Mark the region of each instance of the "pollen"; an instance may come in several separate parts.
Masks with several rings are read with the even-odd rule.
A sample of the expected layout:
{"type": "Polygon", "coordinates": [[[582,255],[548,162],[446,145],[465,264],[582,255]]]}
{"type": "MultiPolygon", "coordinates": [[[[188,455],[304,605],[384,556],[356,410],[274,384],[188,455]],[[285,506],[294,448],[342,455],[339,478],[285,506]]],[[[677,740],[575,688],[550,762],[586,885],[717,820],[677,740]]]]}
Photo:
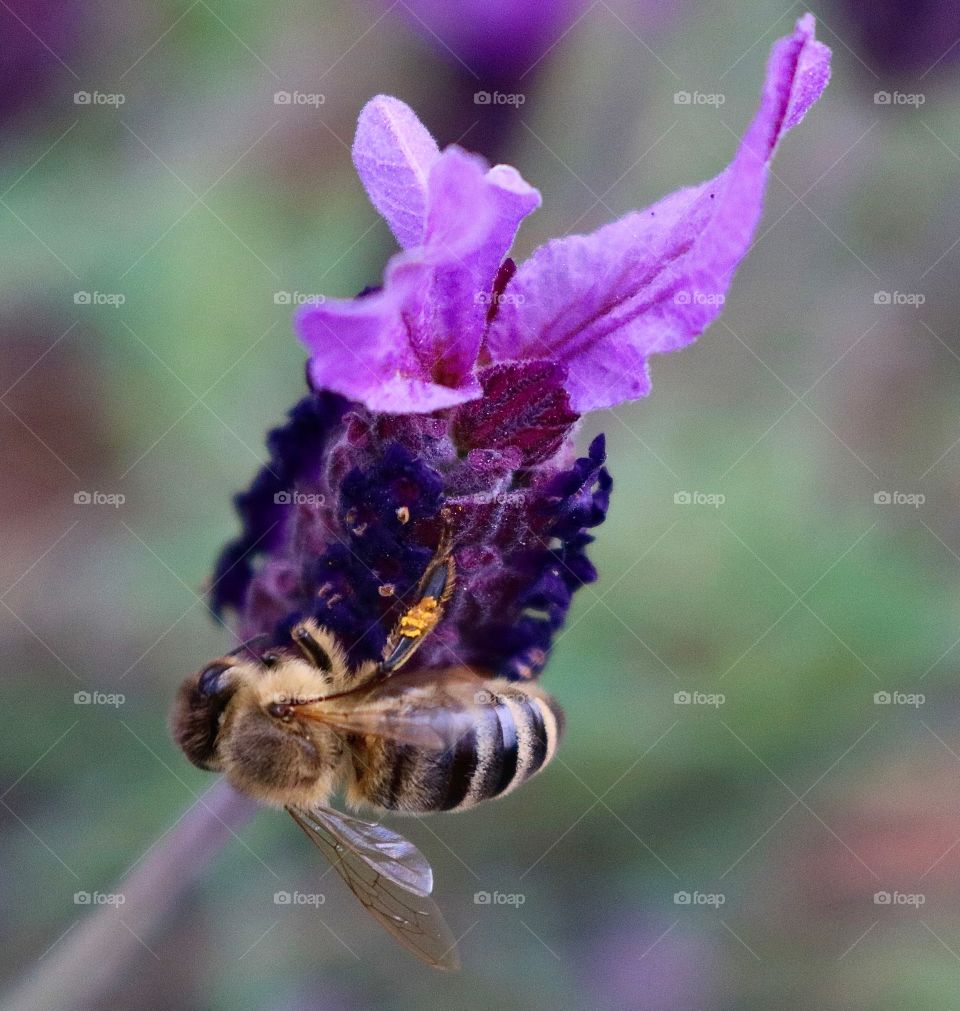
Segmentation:
{"type": "Polygon", "coordinates": [[[399,625],[400,634],[406,638],[415,639],[420,638],[432,629],[439,619],[438,611],[439,605],[436,598],[428,596],[424,598],[402,616],[399,625]]]}

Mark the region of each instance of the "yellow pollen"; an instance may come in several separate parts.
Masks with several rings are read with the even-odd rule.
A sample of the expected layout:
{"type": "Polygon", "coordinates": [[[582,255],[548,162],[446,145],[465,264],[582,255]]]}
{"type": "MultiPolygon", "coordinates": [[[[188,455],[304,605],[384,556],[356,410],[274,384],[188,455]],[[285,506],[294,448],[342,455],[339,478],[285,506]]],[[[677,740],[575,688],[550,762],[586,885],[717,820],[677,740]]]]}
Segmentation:
{"type": "Polygon", "coordinates": [[[438,600],[433,597],[426,597],[402,616],[399,625],[400,634],[407,638],[414,639],[419,638],[431,630],[438,620],[438,600]]]}

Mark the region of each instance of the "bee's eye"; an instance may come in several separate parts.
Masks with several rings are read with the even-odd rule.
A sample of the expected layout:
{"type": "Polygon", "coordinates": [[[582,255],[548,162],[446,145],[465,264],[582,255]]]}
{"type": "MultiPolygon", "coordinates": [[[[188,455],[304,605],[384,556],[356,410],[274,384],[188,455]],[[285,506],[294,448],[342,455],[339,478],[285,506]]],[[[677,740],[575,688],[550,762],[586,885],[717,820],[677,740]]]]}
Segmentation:
{"type": "Polygon", "coordinates": [[[198,683],[198,690],[201,695],[207,697],[215,695],[219,692],[221,675],[229,668],[229,665],[221,663],[215,663],[207,667],[200,676],[198,683]]]}

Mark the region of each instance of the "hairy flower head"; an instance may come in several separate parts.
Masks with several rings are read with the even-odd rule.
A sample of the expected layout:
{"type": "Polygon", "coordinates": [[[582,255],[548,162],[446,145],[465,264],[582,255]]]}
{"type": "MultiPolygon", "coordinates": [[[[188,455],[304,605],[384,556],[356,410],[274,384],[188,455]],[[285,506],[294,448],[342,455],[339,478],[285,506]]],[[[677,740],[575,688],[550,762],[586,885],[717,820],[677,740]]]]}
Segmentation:
{"type": "Polygon", "coordinates": [[[214,605],[237,612],[239,635],[281,634],[307,614],[339,636],[355,660],[376,658],[446,528],[452,535],[459,579],[447,616],[418,654],[418,665],[437,667],[463,663],[511,677],[534,677],[544,664],[576,590],[597,577],[586,555],[590,529],[604,521],[611,490],[602,435],[578,458],[572,442],[581,415],[649,393],[648,359],[691,343],[719,313],[734,272],[748,250],[761,212],[769,163],[782,136],[799,123],[829,80],[829,50],[814,39],[814,19],[806,14],[772,49],[759,107],[729,165],[710,181],[674,193],[595,232],[554,239],[518,266],[508,257],[518,226],[540,204],[540,194],[510,166],[490,166],[454,145],[441,151],[409,106],[381,95],[362,110],[352,152],[360,180],[402,247],[386,266],[382,286],[352,299],[330,299],[301,307],[295,326],[309,353],[310,392],[269,437],[270,461],[237,501],[244,531],[220,556],[213,591],[214,605]]]}

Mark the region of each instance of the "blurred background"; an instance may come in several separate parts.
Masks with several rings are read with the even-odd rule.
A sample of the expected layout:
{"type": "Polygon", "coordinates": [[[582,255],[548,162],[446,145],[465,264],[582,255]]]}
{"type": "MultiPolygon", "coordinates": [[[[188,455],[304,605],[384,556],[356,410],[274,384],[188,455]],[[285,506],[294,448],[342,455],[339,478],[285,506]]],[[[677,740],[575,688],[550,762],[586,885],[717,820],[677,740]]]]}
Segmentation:
{"type": "MultiPolygon", "coordinates": [[[[288,819],[264,812],[207,863],[197,887],[116,984],[112,1006],[201,1007],[883,1008],[956,1006],[960,957],[960,514],[959,510],[960,268],[960,17],[943,5],[833,1],[812,6],[835,61],[832,85],[776,158],[762,226],[719,320],[693,349],[654,361],[651,397],[588,420],[579,443],[605,430],[616,490],[593,554],[601,581],[580,593],[544,681],[568,710],[568,736],[556,764],[522,792],[478,812],[405,825],[435,866],[438,899],[462,945],[463,973],[443,978],[411,961],[330,877],[322,907],[275,905],[277,889],[315,893],[319,861],[288,819]],[[478,891],[514,898],[478,904],[478,891]]],[[[403,97],[438,137],[515,164],[545,197],[516,242],[518,260],[551,236],[587,230],[722,169],[755,109],[768,48],[805,8],[758,0],[729,5],[561,0],[491,5],[468,0],[260,5],[218,0],[145,5],[8,0],[0,5],[0,440],[4,473],[0,488],[0,713],[0,976],[6,984],[39,969],[88,912],[74,895],[122,892],[124,876],[212,783],[170,744],[165,716],[178,680],[231,642],[200,598],[217,549],[237,528],[230,500],[263,460],[263,435],[302,393],[304,353],[290,331],[291,308],[311,292],[348,296],[377,280],[394,243],[357,181],[348,153],[358,109],[378,91],[403,97]]]]}

